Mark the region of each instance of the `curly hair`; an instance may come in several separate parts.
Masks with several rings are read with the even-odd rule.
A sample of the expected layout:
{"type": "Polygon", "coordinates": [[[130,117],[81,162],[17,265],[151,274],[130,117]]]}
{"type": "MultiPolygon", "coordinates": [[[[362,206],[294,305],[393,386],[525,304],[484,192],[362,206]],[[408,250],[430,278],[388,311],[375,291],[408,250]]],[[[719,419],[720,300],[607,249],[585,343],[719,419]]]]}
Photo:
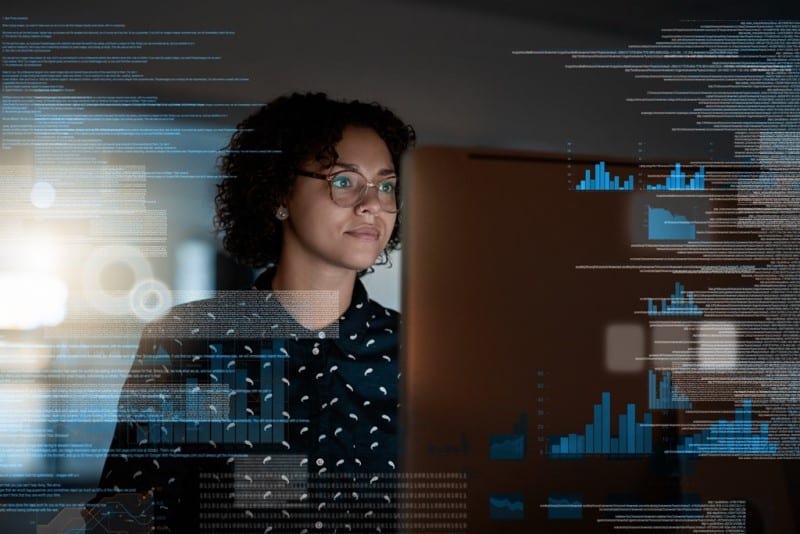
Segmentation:
{"type": "MultiPolygon", "coordinates": [[[[338,157],[335,146],[341,139],[346,126],[360,126],[372,128],[386,144],[398,175],[401,155],[415,143],[415,130],[386,108],[374,102],[330,100],[325,93],[295,93],[274,99],[240,122],[228,145],[219,165],[223,179],[217,186],[215,224],[217,231],[223,234],[223,245],[227,253],[239,263],[259,268],[278,262],[282,247],[282,235],[280,223],[272,214],[289,193],[296,179],[295,170],[310,159],[316,160],[327,166],[334,164],[338,157]]],[[[376,261],[378,265],[388,263],[388,253],[398,248],[400,241],[400,218],[399,214],[388,243],[376,261]]]]}

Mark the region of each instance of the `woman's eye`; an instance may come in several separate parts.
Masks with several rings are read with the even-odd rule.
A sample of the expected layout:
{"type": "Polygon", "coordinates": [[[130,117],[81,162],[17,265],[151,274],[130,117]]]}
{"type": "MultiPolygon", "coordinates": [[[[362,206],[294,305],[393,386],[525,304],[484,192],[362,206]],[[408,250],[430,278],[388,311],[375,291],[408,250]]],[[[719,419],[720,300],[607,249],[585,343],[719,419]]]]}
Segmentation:
{"type": "Polygon", "coordinates": [[[332,179],[331,183],[335,188],[344,189],[352,187],[352,182],[350,178],[346,176],[339,175],[332,179]]]}
{"type": "Polygon", "coordinates": [[[383,193],[392,193],[395,191],[395,187],[396,187],[395,183],[388,181],[384,181],[379,184],[379,191],[383,193]]]}

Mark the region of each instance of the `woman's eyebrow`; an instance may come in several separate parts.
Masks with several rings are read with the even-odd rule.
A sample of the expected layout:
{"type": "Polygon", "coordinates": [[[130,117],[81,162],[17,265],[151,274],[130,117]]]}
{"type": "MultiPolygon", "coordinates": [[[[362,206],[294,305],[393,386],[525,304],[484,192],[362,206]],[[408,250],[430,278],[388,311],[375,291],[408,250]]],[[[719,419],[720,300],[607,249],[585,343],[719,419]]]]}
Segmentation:
{"type": "MultiPolygon", "coordinates": [[[[358,164],[343,162],[337,162],[331,167],[338,167],[340,166],[353,171],[363,174],[358,164]]],[[[380,170],[377,174],[380,176],[394,175],[397,172],[391,168],[385,168],[380,170]]]]}

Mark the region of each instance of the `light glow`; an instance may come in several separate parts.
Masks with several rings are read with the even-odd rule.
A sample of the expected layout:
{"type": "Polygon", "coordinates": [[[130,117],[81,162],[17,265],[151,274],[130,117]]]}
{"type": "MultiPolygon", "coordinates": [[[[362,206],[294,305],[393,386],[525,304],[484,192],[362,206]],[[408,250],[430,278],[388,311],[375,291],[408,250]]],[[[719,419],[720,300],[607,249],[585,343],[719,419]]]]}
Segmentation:
{"type": "Polygon", "coordinates": [[[59,324],[65,319],[68,290],[66,284],[61,280],[51,276],[24,272],[2,272],[0,276],[0,329],[29,330],[44,326],[54,326],[59,324]]]}

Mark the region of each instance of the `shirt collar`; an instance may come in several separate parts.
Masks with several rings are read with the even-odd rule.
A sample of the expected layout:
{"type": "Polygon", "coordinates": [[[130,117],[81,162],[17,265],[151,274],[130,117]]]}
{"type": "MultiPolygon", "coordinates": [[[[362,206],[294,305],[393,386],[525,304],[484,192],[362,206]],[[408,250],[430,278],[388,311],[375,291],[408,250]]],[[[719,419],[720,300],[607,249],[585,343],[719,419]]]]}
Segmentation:
{"type": "MultiPolygon", "coordinates": [[[[367,328],[367,324],[370,318],[369,313],[369,298],[365,287],[358,277],[355,281],[350,304],[343,314],[339,319],[339,337],[350,336],[354,334],[359,334],[363,335],[367,328]]],[[[272,266],[258,276],[253,285],[254,289],[265,291],[272,291],[272,281],[276,271],[275,266],[272,266]]]]}

